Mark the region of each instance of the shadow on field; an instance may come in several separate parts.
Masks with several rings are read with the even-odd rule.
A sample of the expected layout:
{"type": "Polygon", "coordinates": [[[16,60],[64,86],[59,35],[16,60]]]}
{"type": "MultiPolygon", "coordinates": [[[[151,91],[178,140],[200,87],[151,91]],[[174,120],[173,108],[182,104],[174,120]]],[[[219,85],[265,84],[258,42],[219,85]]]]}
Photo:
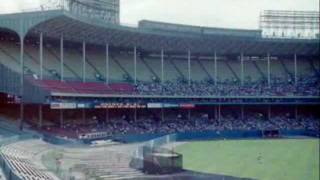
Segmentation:
{"type": "Polygon", "coordinates": [[[134,178],[131,180],[254,180],[256,179],[248,178],[244,178],[229,176],[216,174],[204,173],[186,170],[180,173],[168,175],[162,175],[156,176],[148,175],[145,177],[134,178]]]}

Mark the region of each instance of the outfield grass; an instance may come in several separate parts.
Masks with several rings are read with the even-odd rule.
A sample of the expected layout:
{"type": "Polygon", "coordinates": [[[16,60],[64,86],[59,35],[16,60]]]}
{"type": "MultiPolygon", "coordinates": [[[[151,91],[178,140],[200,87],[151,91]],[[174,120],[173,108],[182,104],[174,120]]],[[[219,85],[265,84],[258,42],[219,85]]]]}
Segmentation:
{"type": "Polygon", "coordinates": [[[187,143],[177,147],[176,151],[183,154],[183,165],[185,169],[201,172],[208,173],[227,175],[245,178],[250,178],[266,180],[319,180],[319,139],[285,139],[280,140],[238,140],[216,141],[207,141],[187,143]]]}

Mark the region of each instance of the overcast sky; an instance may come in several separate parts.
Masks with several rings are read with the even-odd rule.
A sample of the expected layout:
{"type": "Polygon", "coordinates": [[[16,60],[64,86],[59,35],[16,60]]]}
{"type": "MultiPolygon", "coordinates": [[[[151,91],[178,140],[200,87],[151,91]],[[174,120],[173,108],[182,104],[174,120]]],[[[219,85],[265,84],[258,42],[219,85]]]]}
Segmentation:
{"type": "MultiPolygon", "coordinates": [[[[204,26],[217,27],[238,28],[257,29],[258,27],[259,15],[261,11],[266,10],[308,10],[319,11],[319,0],[121,0],[121,22],[128,24],[136,24],[140,20],[145,19],[168,22],[204,26]]],[[[20,11],[23,9],[31,9],[39,6],[43,0],[0,0],[0,13],[6,13],[20,11]]]]}

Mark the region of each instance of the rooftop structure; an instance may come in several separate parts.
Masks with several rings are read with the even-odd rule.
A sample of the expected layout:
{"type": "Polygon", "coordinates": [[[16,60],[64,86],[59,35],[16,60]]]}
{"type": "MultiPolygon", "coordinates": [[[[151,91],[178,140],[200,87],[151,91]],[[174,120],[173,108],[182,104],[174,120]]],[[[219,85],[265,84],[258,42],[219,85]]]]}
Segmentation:
{"type": "Polygon", "coordinates": [[[260,28],[263,32],[263,36],[267,38],[290,38],[301,39],[299,38],[306,39],[320,39],[319,25],[319,21],[320,17],[319,12],[313,11],[284,11],[266,10],[261,13],[260,18],[260,28]]]}

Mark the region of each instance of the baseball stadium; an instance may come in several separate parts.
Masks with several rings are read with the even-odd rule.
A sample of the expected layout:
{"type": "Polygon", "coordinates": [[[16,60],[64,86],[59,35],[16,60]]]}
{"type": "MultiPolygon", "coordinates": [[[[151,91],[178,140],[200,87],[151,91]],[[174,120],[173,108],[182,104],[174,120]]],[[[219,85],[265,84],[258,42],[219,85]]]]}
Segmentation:
{"type": "Polygon", "coordinates": [[[120,21],[120,0],[52,0],[38,8],[19,12],[0,14],[0,180],[116,180],[120,179],[141,180],[165,179],[174,180],[319,180],[320,96],[320,52],[319,11],[264,10],[260,13],[258,29],[236,29],[178,24],[148,20],[140,20],[137,26],[123,25],[120,21]]]}

